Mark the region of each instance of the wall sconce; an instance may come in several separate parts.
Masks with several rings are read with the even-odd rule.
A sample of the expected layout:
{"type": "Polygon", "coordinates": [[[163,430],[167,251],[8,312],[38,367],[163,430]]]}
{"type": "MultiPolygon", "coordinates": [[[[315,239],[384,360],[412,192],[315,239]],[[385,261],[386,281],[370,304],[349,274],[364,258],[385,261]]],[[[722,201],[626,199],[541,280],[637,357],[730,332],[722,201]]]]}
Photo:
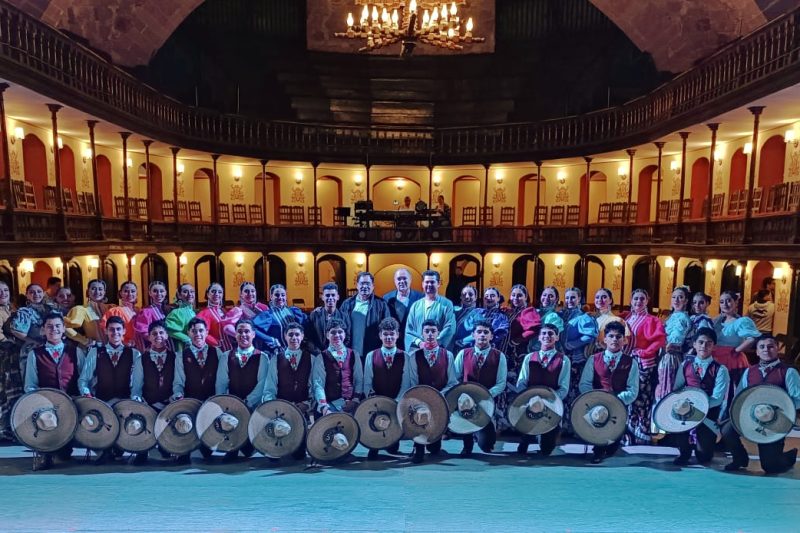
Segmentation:
{"type": "Polygon", "coordinates": [[[773,277],[777,280],[782,280],[780,281],[785,285],[787,280],[786,273],[782,267],[776,267],[773,271],[773,277]]]}
{"type": "Polygon", "coordinates": [[[176,168],[177,176],[181,176],[184,172],[185,171],[185,167],[183,163],[179,162],[176,164],[176,168]]]}
{"type": "Polygon", "coordinates": [[[492,259],[492,263],[495,268],[499,268],[502,262],[502,258],[500,254],[494,254],[492,259]]]}
{"type": "Polygon", "coordinates": [[[63,261],[59,258],[54,259],[54,263],[56,274],[60,275],[62,271],[63,265],[63,261]]]}
{"type": "Polygon", "coordinates": [[[557,269],[560,270],[563,268],[564,262],[564,258],[561,254],[555,257],[554,263],[557,269]]]}
{"type": "Polygon", "coordinates": [[[306,254],[304,253],[298,253],[296,257],[296,259],[298,267],[303,268],[305,264],[306,260],[306,254]]]}
{"type": "Polygon", "coordinates": [[[751,154],[752,152],[753,147],[752,142],[746,142],[743,148],[743,152],[746,156],[747,155],[751,154]]]}
{"type": "Polygon", "coordinates": [[[720,146],[719,146],[715,148],[713,155],[714,160],[718,166],[722,165],[725,152],[724,148],[720,146]]]}
{"type": "Polygon", "coordinates": [[[670,163],[670,170],[677,174],[678,173],[680,172],[680,163],[676,160],[672,160],[670,163]]]}
{"type": "Polygon", "coordinates": [[[183,254],[181,254],[179,258],[179,264],[182,266],[184,266],[188,264],[188,258],[183,254]]]}
{"type": "Polygon", "coordinates": [[[712,277],[716,275],[716,271],[715,264],[712,260],[710,260],[706,262],[705,268],[707,272],[711,273],[712,277]]]}
{"type": "Polygon", "coordinates": [[[433,185],[437,187],[439,187],[441,184],[441,176],[437,175],[436,174],[433,178],[433,185]]]}
{"type": "Polygon", "coordinates": [[[132,168],[133,164],[132,158],[128,157],[130,158],[127,158],[125,163],[127,168],[132,168]]]}
{"type": "Polygon", "coordinates": [[[501,185],[503,183],[504,177],[504,176],[502,171],[498,171],[495,175],[495,179],[497,184],[501,185]]]}
{"type": "Polygon", "coordinates": [[[675,266],[675,262],[674,258],[668,256],[665,260],[665,267],[670,270],[674,270],[675,266]]]}
{"type": "Polygon", "coordinates": [[[398,179],[396,185],[398,191],[402,191],[405,185],[405,180],[401,178],[402,179],[398,179]]]}
{"type": "Polygon", "coordinates": [[[295,173],[295,183],[299,185],[302,181],[303,180],[303,176],[302,172],[299,171],[295,173]]]}
{"type": "Polygon", "coordinates": [[[557,178],[558,182],[562,185],[564,185],[566,180],[567,175],[566,171],[562,170],[559,170],[557,174],[557,178]]]}
{"type": "Polygon", "coordinates": [[[742,265],[736,265],[735,272],[736,277],[741,277],[742,273],[743,270],[742,265]]]}
{"type": "Polygon", "coordinates": [[[363,178],[361,174],[355,174],[354,177],[354,182],[356,186],[361,186],[362,182],[363,182],[363,178]]]}
{"type": "Polygon", "coordinates": [[[137,260],[135,256],[131,256],[130,259],[130,265],[132,266],[136,266],[137,262],[137,260]]]}
{"type": "Polygon", "coordinates": [[[441,255],[437,253],[431,255],[431,265],[434,267],[438,267],[441,262],[441,255]]]}
{"type": "Polygon", "coordinates": [[[366,258],[365,254],[361,253],[359,253],[355,255],[355,259],[356,265],[359,269],[363,268],[364,264],[365,264],[366,258]]]}
{"type": "Polygon", "coordinates": [[[23,277],[27,274],[30,274],[34,272],[34,265],[32,260],[23,260],[20,265],[20,267],[21,273],[23,277]]]}
{"type": "Polygon", "coordinates": [[[622,266],[623,262],[621,257],[619,256],[614,257],[614,258],[612,263],[615,268],[619,270],[622,266]]]}
{"type": "MultiPolygon", "coordinates": [[[[63,147],[63,141],[61,137],[59,136],[57,139],[56,143],[58,147],[58,148],[60,151],[63,147]]],[[[54,152],[53,146],[51,140],[51,153],[54,152]]]]}
{"type": "Polygon", "coordinates": [[[99,259],[97,258],[90,258],[87,263],[88,267],[88,272],[91,273],[93,269],[98,271],[99,267],[99,259]]]}
{"type": "Polygon", "coordinates": [[[627,167],[621,165],[618,169],[618,175],[621,180],[626,180],[628,176],[628,171],[627,167]]]}
{"type": "Polygon", "coordinates": [[[17,140],[23,140],[24,138],[24,130],[23,128],[18,126],[14,130],[14,132],[10,140],[13,145],[17,140]]]}
{"type": "Polygon", "coordinates": [[[83,149],[82,154],[82,159],[84,164],[90,159],[91,159],[93,154],[91,148],[88,147],[83,149]]]}
{"type": "Polygon", "coordinates": [[[794,129],[790,129],[785,132],[784,140],[787,144],[790,143],[796,148],[797,148],[800,141],[797,137],[794,129]]]}
{"type": "Polygon", "coordinates": [[[242,267],[244,262],[244,258],[242,254],[237,254],[234,260],[237,267],[240,268],[242,267]]]}
{"type": "Polygon", "coordinates": [[[235,181],[240,181],[243,176],[243,172],[242,168],[238,166],[234,166],[233,169],[232,174],[235,181]]]}

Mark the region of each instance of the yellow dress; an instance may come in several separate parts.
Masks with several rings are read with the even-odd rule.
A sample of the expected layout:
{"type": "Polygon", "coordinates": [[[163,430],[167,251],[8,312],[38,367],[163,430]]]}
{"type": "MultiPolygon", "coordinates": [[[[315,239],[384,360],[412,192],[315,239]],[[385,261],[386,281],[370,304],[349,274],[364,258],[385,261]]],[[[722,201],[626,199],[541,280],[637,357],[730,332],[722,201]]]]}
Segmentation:
{"type": "Polygon", "coordinates": [[[92,342],[97,341],[105,344],[106,340],[105,331],[101,323],[102,318],[111,306],[106,304],[92,302],[86,306],[76,306],[71,309],[65,318],[66,336],[70,339],[84,347],[89,346],[92,342]],[[82,333],[78,331],[78,329],[82,329],[82,333]]]}

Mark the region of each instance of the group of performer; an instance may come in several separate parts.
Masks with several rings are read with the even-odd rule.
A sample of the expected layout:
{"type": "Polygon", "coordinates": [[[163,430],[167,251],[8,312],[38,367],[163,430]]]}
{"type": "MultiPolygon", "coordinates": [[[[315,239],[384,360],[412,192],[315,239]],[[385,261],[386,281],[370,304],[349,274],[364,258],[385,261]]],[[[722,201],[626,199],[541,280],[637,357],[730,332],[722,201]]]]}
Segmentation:
{"type": "MultiPolygon", "coordinates": [[[[28,285],[26,305],[12,311],[7,287],[0,282],[0,317],[4,321],[0,358],[4,379],[0,386],[0,430],[20,436],[10,411],[21,394],[56,388],[72,397],[96,398],[110,404],[126,399],[148,405],[157,413],[184,398],[206,403],[221,395],[237,397],[255,414],[262,405],[279,400],[293,405],[312,428],[334,413],[354,414],[369,398],[384,397],[397,402],[400,424],[406,413],[421,437],[414,439],[413,462],[422,462],[425,450],[438,454],[445,426],[438,435],[420,430],[440,421],[439,402],[420,391],[428,386],[447,399],[450,436],[463,440],[462,456],[472,455],[475,441],[483,452],[492,452],[499,432],[515,427],[522,434],[517,452],[526,455],[529,444],[539,438],[539,455],[550,455],[564,432],[581,435],[622,423],[625,429],[611,439],[593,442],[592,464],[612,456],[623,443],[658,443],[667,431],[654,418],[654,406],[675,391],[701,389],[709,401],[703,422],[690,431],[668,431],[667,441],[679,449],[677,465],[687,465],[693,452],[701,465],[710,462],[719,436],[734,458],[725,470],[747,467],[748,459],[730,411],[735,394],[764,383],[780,387],[800,408],[800,376],[778,358],[776,339],[760,333],[749,318],[737,315],[737,294],[722,292],[719,316],[712,320],[707,313],[710,297],[678,286],[671,295],[672,312],[664,323],[649,312],[647,291],[633,290],[628,315],[615,315],[611,290],[599,289],[594,296],[595,314],[584,312],[579,288],[567,289],[561,310],[556,287],[545,287],[538,307],[529,306],[527,287],[514,285],[505,308],[498,288],[486,288],[479,308],[475,286],[463,286],[458,306],[440,294],[440,275],[431,269],[422,273],[422,292],[411,290],[411,272],[401,267],[394,275],[396,289],[382,298],[374,294],[374,277],[366,271],[357,275],[357,293],[340,304],[337,284],[322,286],[322,305],[308,315],[289,305],[284,285],[272,285],[267,306],[259,302],[253,283],[242,283],[238,305],[225,309],[223,286],[214,282],[206,289],[206,308],[195,310],[196,291],[190,283],[179,286],[173,307],[166,304],[166,287],[158,280],[148,286],[149,306],[137,310],[137,285],[128,281],[121,286],[119,306],[105,303],[106,284],[100,279],[88,282],[88,304],[59,310],[38,285],[28,285]],[[602,400],[575,407],[591,391],[603,391],[625,406],[622,418],[613,416],[617,406],[602,400]],[[750,364],[745,353],[755,347],[758,362],[750,364]],[[543,433],[531,428],[555,420],[543,433]],[[572,406],[571,417],[557,406],[572,406]]],[[[759,445],[762,468],[770,474],[793,467],[797,451],[783,453],[783,438],[759,445]]],[[[70,457],[72,442],[42,454],[37,468],[51,467],[54,457],[70,457]]],[[[672,407],[674,418],[685,422],[693,404],[684,398],[672,407]]],[[[253,453],[255,440],[225,452],[226,460],[253,453]]],[[[331,447],[347,440],[346,422],[337,422],[338,432],[328,435],[331,447]]],[[[386,423],[374,408],[367,431],[386,432],[386,423]]],[[[211,425],[236,427],[234,415],[219,415],[211,425]]],[[[99,452],[98,462],[111,460],[120,453],[110,446],[99,452]]],[[[290,454],[298,460],[306,455],[304,442],[290,454]]],[[[269,435],[289,431],[272,420],[269,435]]],[[[203,457],[211,457],[213,448],[205,443],[198,445],[203,457]]],[[[189,463],[189,453],[172,453],[176,462],[189,463]]],[[[385,447],[390,454],[399,452],[399,438],[385,447]]],[[[147,449],[133,459],[138,465],[148,460],[147,449]]],[[[381,447],[378,439],[367,455],[373,459],[381,447]]],[[[42,431],[49,420],[41,415],[35,422],[42,431]]]]}

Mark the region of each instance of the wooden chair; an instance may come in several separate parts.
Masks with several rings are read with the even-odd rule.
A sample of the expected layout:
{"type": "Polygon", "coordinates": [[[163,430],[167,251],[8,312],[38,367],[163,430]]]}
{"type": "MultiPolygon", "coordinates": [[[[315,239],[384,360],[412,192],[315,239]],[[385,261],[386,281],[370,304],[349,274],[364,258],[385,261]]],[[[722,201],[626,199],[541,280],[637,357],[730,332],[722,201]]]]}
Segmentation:
{"type": "Polygon", "coordinates": [[[549,225],[564,225],[566,207],[562,205],[557,205],[550,208],[549,225]]]}
{"type": "Polygon", "coordinates": [[[83,191],[77,193],[77,205],[78,213],[83,214],[88,214],[87,204],[85,194],[83,191]]]}
{"type": "Polygon", "coordinates": [[[692,205],[692,198],[684,198],[682,206],[682,218],[684,221],[690,219],[691,215],[692,205]]]}
{"type": "Polygon", "coordinates": [[[718,217],[722,216],[725,197],[725,193],[719,193],[713,195],[712,199],[711,212],[711,217],[718,217]]]}
{"type": "Polygon", "coordinates": [[[227,224],[231,222],[229,204],[225,203],[218,203],[218,213],[219,223],[227,224]]]}
{"type": "Polygon", "coordinates": [[[188,204],[188,208],[189,220],[198,222],[202,221],[202,215],[201,206],[199,201],[189,201],[188,204]]]}
{"type": "Polygon", "coordinates": [[[305,225],[304,210],[303,206],[292,206],[291,215],[291,223],[294,225],[301,225],[299,226],[305,225]]]}
{"type": "Polygon", "coordinates": [[[477,223],[477,207],[462,207],[462,226],[475,226],[477,223]]]}
{"type": "Polygon", "coordinates": [[[175,220],[175,206],[173,200],[162,200],[162,204],[161,208],[162,214],[162,220],[175,220]]]}
{"type": "Polygon", "coordinates": [[[659,222],[667,222],[669,215],[670,201],[664,200],[659,202],[658,207],[658,218],[659,222]]]}
{"type": "Polygon", "coordinates": [[[608,221],[613,224],[614,223],[623,223],[625,220],[625,210],[626,204],[621,202],[615,202],[611,204],[610,220],[608,221]]]}
{"type": "Polygon", "coordinates": [[[285,205],[281,205],[279,208],[279,223],[282,225],[290,225],[292,222],[292,210],[291,206],[285,205]]]}
{"type": "Polygon", "coordinates": [[[117,218],[124,218],[126,215],[126,211],[125,198],[121,196],[115,196],[114,199],[115,212],[117,218]]]}
{"type": "Polygon", "coordinates": [[[761,213],[763,191],[763,187],[758,187],[753,189],[752,206],[752,213],[761,213]]]}
{"type": "Polygon", "coordinates": [[[787,205],[787,211],[794,212],[800,208],[800,181],[792,182],[789,189],[787,205]]]}
{"type": "Polygon", "coordinates": [[[494,226],[493,206],[481,206],[479,212],[480,216],[480,220],[479,224],[482,226],[494,226]]]}
{"type": "Polygon", "coordinates": [[[243,204],[232,204],[232,220],[234,224],[238,223],[242,223],[247,224],[247,217],[246,206],[243,204]]]}
{"type": "Polygon", "coordinates": [[[749,191],[746,189],[742,189],[744,190],[740,191],[739,200],[737,210],[737,214],[742,215],[745,213],[748,199],[749,195],[749,191]]]}
{"type": "Polygon", "coordinates": [[[64,188],[62,191],[62,203],[64,211],[70,213],[75,213],[75,203],[73,199],[73,193],[71,188],[64,188]]]}
{"type": "Polygon", "coordinates": [[[572,225],[576,226],[580,224],[580,205],[568,205],[566,212],[566,224],[571,226],[572,225]]]}
{"type": "Polygon", "coordinates": [[[310,206],[308,208],[308,225],[322,225],[322,216],[321,207],[317,206],[318,207],[310,206]]]}
{"type": "Polygon", "coordinates": [[[179,220],[188,220],[188,212],[187,201],[183,200],[179,200],[177,203],[177,208],[178,216],[179,220]]]}
{"type": "Polygon", "coordinates": [[[25,201],[27,209],[37,209],[37,202],[35,193],[33,183],[26,180],[24,183],[25,201]]]}
{"type": "Polygon", "coordinates": [[[515,226],[515,207],[501,207],[500,214],[500,226],[515,226]]]}
{"type": "Polygon", "coordinates": [[[264,223],[263,214],[262,207],[257,204],[251,204],[248,206],[249,216],[249,223],[255,225],[264,223]]]}
{"type": "Polygon", "coordinates": [[[138,198],[137,201],[139,218],[144,220],[148,219],[148,200],[144,198],[138,198]]]}
{"type": "Polygon", "coordinates": [[[44,187],[44,210],[54,211],[56,208],[56,187],[48,185],[44,187]]]}
{"type": "Polygon", "coordinates": [[[350,207],[333,207],[333,225],[341,227],[347,226],[350,213],[350,207]]]}
{"type": "Polygon", "coordinates": [[[677,221],[678,218],[679,200],[669,200],[669,206],[667,220],[670,222],[677,221]]]}
{"type": "Polygon", "coordinates": [[[630,224],[634,224],[637,222],[638,208],[638,203],[630,203],[626,204],[627,210],[627,222],[630,224]]]}
{"type": "Polygon", "coordinates": [[[129,196],[128,201],[128,205],[129,209],[128,210],[130,218],[139,218],[138,210],[138,206],[137,199],[129,196]]]}
{"type": "Polygon", "coordinates": [[[610,219],[611,207],[611,203],[601,203],[598,207],[598,216],[597,223],[603,224],[604,223],[609,223],[610,219]]]}
{"type": "Polygon", "coordinates": [[[743,191],[740,190],[730,191],[730,194],[727,212],[727,216],[733,216],[738,214],[739,198],[743,191]]]}
{"type": "Polygon", "coordinates": [[[547,220],[548,206],[540,206],[534,208],[534,220],[536,225],[547,225],[547,220]]]}
{"type": "Polygon", "coordinates": [[[26,202],[24,180],[11,180],[12,194],[14,202],[15,207],[22,208],[27,208],[26,202]]]}

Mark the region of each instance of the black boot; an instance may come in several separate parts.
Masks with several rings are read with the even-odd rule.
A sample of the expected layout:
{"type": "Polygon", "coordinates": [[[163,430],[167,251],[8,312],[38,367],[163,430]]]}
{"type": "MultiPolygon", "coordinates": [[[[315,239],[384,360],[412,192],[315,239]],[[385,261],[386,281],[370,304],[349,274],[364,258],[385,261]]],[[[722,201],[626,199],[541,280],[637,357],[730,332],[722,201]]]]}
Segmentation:
{"type": "Polygon", "coordinates": [[[368,460],[372,460],[377,459],[379,454],[379,450],[375,449],[369,449],[367,457],[368,460]]]}
{"type": "Polygon", "coordinates": [[[147,451],[142,453],[137,453],[131,463],[135,466],[141,466],[147,463],[148,459],[148,455],[147,451]]]}
{"type": "Polygon", "coordinates": [[[414,451],[411,459],[412,463],[418,464],[423,462],[424,460],[425,446],[420,444],[414,444],[414,451]]]}
{"type": "Polygon", "coordinates": [[[517,449],[517,454],[525,456],[528,452],[528,443],[523,441],[521,441],[518,446],[517,449]]]}

